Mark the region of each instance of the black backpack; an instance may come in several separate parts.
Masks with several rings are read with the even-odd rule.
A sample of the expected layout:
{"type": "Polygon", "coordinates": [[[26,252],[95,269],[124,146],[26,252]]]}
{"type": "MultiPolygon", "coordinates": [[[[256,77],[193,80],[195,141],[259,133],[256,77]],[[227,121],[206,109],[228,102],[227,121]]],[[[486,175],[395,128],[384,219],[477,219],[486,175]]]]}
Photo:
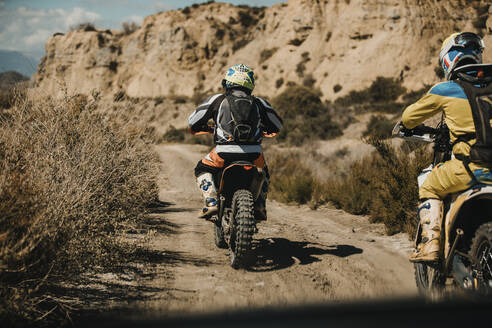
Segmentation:
{"type": "Polygon", "coordinates": [[[487,65],[482,64],[478,65],[468,65],[458,68],[455,72],[457,79],[456,81],[464,91],[468,99],[472,112],[475,129],[475,134],[468,136],[468,139],[476,138],[476,143],[471,146],[469,158],[465,159],[469,162],[481,164],[492,164],[492,72],[492,65],[487,65]],[[471,75],[470,72],[477,72],[481,71],[480,75],[476,76],[471,75]]]}
{"type": "Polygon", "coordinates": [[[217,121],[217,128],[221,129],[225,135],[230,139],[227,141],[239,144],[253,144],[258,143],[259,129],[261,120],[258,106],[256,104],[256,98],[250,95],[238,96],[228,92],[225,96],[228,104],[223,104],[219,110],[217,121]]]}

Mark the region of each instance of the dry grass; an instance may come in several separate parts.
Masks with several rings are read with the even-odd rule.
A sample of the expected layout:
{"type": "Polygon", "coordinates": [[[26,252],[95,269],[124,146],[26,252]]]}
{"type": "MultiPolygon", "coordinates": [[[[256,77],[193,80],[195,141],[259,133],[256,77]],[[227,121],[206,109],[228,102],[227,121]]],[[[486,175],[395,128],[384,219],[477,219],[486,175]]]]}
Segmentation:
{"type": "Polygon", "coordinates": [[[122,234],[133,227],[136,220],[145,214],[147,205],[156,199],[157,159],[140,137],[140,133],[114,123],[110,124],[82,97],[66,97],[62,100],[19,98],[8,114],[2,116],[0,131],[0,322],[5,322],[9,325],[55,320],[66,320],[71,309],[69,304],[53,291],[58,284],[76,281],[81,273],[114,272],[136,252],[136,247],[125,244],[122,234]]]}
{"type": "Polygon", "coordinates": [[[269,156],[269,163],[271,178],[271,190],[269,194],[272,198],[282,202],[289,203],[304,204],[310,201],[316,186],[316,183],[312,172],[310,168],[303,164],[302,158],[299,153],[292,152],[283,154],[278,153],[274,153],[269,156]]]}
{"type": "MultiPolygon", "coordinates": [[[[431,162],[430,153],[424,148],[415,146],[411,148],[407,147],[397,148],[383,140],[373,137],[366,140],[375,147],[376,151],[358,161],[343,166],[343,161],[333,157],[324,158],[318,154],[309,150],[279,151],[269,153],[269,162],[271,177],[271,197],[281,202],[303,204],[308,203],[312,209],[324,204],[329,203],[350,213],[369,216],[371,221],[384,223],[388,234],[406,232],[412,235],[415,224],[416,208],[418,198],[417,175],[431,162]]],[[[343,153],[334,157],[344,157],[343,153]]]]}
{"type": "Polygon", "coordinates": [[[411,153],[393,147],[389,143],[377,138],[371,138],[367,141],[375,147],[376,152],[367,156],[361,160],[351,164],[347,173],[338,178],[332,178],[320,188],[324,191],[317,201],[321,203],[329,201],[348,212],[355,214],[364,214],[370,216],[371,222],[384,222],[388,235],[403,231],[412,234],[415,225],[416,209],[418,198],[417,176],[425,166],[429,165],[431,159],[430,153],[424,148],[418,148],[411,153]]]}

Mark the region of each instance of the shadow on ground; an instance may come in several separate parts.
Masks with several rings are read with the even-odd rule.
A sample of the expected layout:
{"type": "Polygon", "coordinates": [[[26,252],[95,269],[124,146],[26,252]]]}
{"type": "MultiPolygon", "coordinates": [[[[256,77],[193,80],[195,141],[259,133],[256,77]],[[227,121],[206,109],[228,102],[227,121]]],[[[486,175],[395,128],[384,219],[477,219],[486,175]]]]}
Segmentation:
{"type": "MultiPolygon", "coordinates": [[[[166,288],[153,284],[157,276],[163,279],[173,279],[170,268],[181,265],[190,265],[198,267],[208,266],[216,263],[208,259],[197,257],[187,252],[163,250],[150,248],[145,243],[141,246],[130,243],[128,245],[131,249],[121,254],[125,259],[125,265],[116,266],[109,264],[102,273],[85,273],[76,281],[56,286],[50,286],[48,293],[55,299],[59,300],[59,306],[65,306],[69,309],[73,309],[72,314],[74,318],[98,316],[98,309],[110,309],[116,313],[121,312],[130,313],[136,310],[131,308],[131,304],[136,301],[149,301],[164,297],[172,299],[175,288],[166,288]]],[[[173,212],[187,212],[189,209],[168,208],[175,204],[166,202],[158,202],[149,207],[150,214],[138,221],[137,229],[128,232],[127,237],[141,239],[151,230],[167,235],[179,233],[181,225],[166,220],[164,213],[173,212]]],[[[195,292],[192,290],[180,290],[180,292],[195,292]]]]}
{"type": "Polygon", "coordinates": [[[173,207],[176,203],[161,201],[160,200],[153,203],[149,206],[150,212],[150,213],[155,214],[170,213],[187,212],[191,212],[196,211],[196,209],[190,208],[179,208],[173,207]]]}
{"type": "Polygon", "coordinates": [[[293,241],[283,238],[269,238],[265,239],[260,239],[255,241],[253,246],[254,254],[257,262],[248,269],[251,271],[261,272],[285,269],[297,263],[301,265],[305,265],[323,260],[318,256],[327,255],[333,255],[339,257],[346,257],[355,254],[360,254],[364,250],[351,245],[337,245],[327,246],[315,243],[293,241]]]}

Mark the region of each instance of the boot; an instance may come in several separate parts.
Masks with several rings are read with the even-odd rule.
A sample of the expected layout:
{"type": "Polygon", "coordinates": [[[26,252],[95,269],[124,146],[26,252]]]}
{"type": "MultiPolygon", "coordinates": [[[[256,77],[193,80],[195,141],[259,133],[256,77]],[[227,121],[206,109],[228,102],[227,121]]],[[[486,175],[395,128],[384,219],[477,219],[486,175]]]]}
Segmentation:
{"type": "Polygon", "coordinates": [[[441,237],[441,229],[443,213],[443,202],[438,199],[428,199],[420,204],[418,208],[418,213],[422,229],[421,242],[417,245],[416,249],[409,258],[410,262],[436,262],[439,258],[441,237]]]}
{"type": "Polygon", "coordinates": [[[211,173],[204,173],[197,177],[197,183],[204,197],[205,205],[202,209],[199,214],[199,218],[209,218],[214,215],[218,213],[217,195],[217,191],[214,182],[213,177],[211,173]]]}

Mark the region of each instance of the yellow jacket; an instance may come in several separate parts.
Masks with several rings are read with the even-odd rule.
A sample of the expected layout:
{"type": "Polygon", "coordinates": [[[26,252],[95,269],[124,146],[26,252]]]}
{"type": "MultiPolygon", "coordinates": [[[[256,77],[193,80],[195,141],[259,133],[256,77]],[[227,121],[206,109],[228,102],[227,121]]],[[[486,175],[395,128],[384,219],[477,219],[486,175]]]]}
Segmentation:
{"type": "MultiPolygon", "coordinates": [[[[445,121],[450,131],[451,142],[454,142],[458,136],[470,133],[475,133],[475,129],[471,109],[467,98],[462,88],[455,81],[449,81],[436,84],[428,91],[428,93],[415,103],[407,107],[402,114],[402,122],[406,129],[411,129],[422,123],[427,119],[439,113],[444,112],[445,121]]],[[[459,142],[453,148],[453,153],[468,156],[470,148],[465,142],[459,142]]],[[[475,143],[475,139],[468,142],[471,145],[475,143]]]]}

